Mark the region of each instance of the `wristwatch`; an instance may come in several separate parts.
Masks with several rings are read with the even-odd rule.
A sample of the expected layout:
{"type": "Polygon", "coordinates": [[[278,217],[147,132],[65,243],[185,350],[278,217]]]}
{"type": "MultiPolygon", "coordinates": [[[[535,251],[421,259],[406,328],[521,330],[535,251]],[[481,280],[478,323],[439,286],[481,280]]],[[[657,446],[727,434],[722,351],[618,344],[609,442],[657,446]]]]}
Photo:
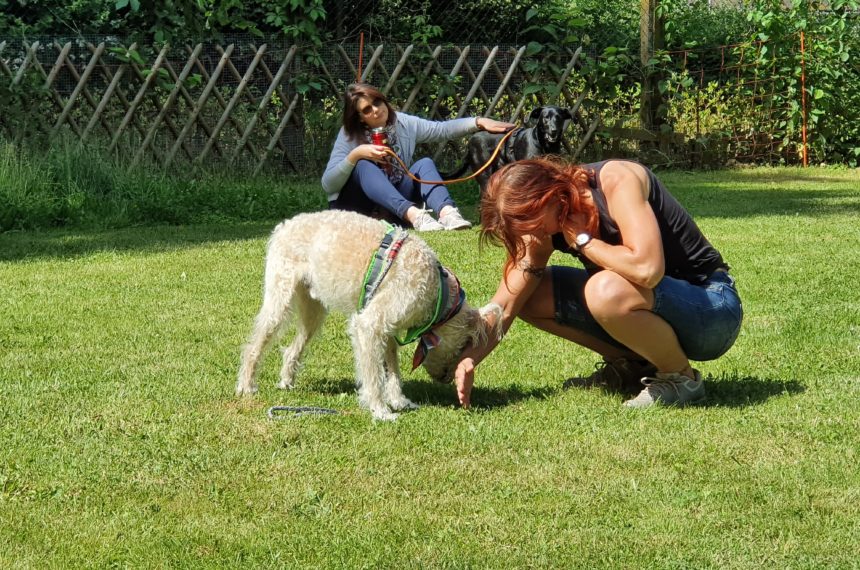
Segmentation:
{"type": "Polygon", "coordinates": [[[591,242],[592,236],[588,233],[583,232],[576,235],[575,240],[576,249],[579,251],[589,243],[591,242]]]}

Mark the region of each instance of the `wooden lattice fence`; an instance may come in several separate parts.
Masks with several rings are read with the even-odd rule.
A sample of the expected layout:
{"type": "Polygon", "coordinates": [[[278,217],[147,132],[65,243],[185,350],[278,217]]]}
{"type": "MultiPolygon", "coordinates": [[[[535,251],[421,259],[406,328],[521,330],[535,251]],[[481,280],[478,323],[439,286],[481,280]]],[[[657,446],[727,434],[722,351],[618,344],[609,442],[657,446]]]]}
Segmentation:
{"type": "MultiPolygon", "coordinates": [[[[367,45],[361,58],[356,45],[333,45],[317,49],[239,42],[226,45],[203,45],[145,49],[115,41],[75,41],[0,42],[0,102],[0,135],[16,140],[53,140],[64,134],[86,144],[103,144],[109,151],[125,156],[130,167],[146,162],[168,168],[177,164],[217,164],[259,170],[266,167],[280,167],[306,173],[328,150],[340,120],[340,97],[345,85],[358,76],[381,87],[403,111],[439,120],[480,114],[520,122],[534,105],[559,104],[571,108],[575,119],[565,142],[567,152],[574,158],[581,154],[600,124],[600,116],[588,107],[586,81],[579,71],[581,51],[537,59],[527,57],[525,47],[367,45]]],[[[429,149],[438,156],[445,146],[429,149]]]]}

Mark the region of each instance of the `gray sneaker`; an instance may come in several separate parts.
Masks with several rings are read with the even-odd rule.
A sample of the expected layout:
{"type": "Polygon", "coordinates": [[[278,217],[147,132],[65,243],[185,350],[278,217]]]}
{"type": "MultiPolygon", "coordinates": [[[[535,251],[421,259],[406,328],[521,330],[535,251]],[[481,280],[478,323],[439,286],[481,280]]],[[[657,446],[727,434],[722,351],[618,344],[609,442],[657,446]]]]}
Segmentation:
{"type": "Polygon", "coordinates": [[[624,358],[620,358],[613,360],[604,360],[595,364],[595,372],[587,377],[568,378],[563,384],[563,389],[580,388],[600,388],[606,391],[633,395],[642,389],[640,382],[643,377],[651,376],[656,373],[656,367],[649,362],[642,360],[632,360],[624,358]]]}
{"type": "Polygon", "coordinates": [[[446,228],[434,219],[426,210],[422,210],[416,217],[413,225],[415,229],[420,232],[429,231],[438,231],[443,230],[446,228]]]}
{"type": "Polygon", "coordinates": [[[641,382],[645,387],[636,397],[624,402],[624,406],[634,408],[642,408],[649,407],[657,403],[683,406],[701,399],[705,394],[704,382],[699,371],[694,370],[695,379],[691,379],[678,373],[656,373],[654,377],[643,378],[641,382]]]}
{"type": "Polygon", "coordinates": [[[457,208],[450,208],[444,216],[440,217],[439,221],[446,230],[452,230],[467,229],[472,227],[472,224],[462,216],[457,208]]]}

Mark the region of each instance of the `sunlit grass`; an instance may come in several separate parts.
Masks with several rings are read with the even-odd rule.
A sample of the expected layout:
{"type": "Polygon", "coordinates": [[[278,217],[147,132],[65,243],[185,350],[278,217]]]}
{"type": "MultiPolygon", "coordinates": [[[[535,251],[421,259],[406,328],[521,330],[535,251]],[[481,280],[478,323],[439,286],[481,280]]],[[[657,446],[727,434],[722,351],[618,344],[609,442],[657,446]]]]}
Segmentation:
{"type": "MultiPolygon", "coordinates": [[[[457,410],[452,388],[432,383],[422,371],[409,372],[410,353],[402,357],[406,394],[423,406],[392,424],[374,422],[355,402],[352,359],[341,316],[330,319],[311,351],[294,392],[277,391],[278,354],[273,350],[262,373],[260,393],[250,401],[232,396],[239,352],[260,301],[265,241],[274,222],[146,227],[105,231],[59,230],[0,234],[0,567],[346,567],[351,568],[518,567],[854,567],[860,516],[860,449],[860,289],[856,278],[860,260],[860,176],[856,171],[755,169],[747,171],[661,175],[733,267],[746,309],[744,328],[735,348],[718,361],[696,364],[711,377],[705,405],[683,409],[625,410],[619,397],[596,391],[560,391],[565,377],[590,371],[595,356],[520,323],[479,369],[474,411],[457,410]],[[265,409],[277,404],[337,407],[341,415],[271,422],[265,409]]],[[[462,280],[474,305],[489,299],[495,289],[502,257],[497,247],[478,251],[475,231],[422,235],[462,280]]],[[[454,188],[465,212],[474,217],[474,196],[454,188]]],[[[311,182],[301,192],[319,192],[311,182]]]]}

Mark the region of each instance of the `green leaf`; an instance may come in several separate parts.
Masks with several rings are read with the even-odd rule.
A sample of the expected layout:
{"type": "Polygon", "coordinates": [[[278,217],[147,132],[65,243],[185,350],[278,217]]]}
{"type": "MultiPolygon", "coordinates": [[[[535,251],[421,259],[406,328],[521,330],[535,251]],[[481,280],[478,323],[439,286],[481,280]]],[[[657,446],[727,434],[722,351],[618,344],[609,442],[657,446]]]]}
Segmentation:
{"type": "Polygon", "coordinates": [[[541,52],[544,48],[543,44],[533,41],[527,45],[525,56],[530,56],[541,52]]]}
{"type": "Polygon", "coordinates": [[[552,37],[554,41],[558,42],[558,32],[555,26],[551,25],[546,25],[541,28],[543,32],[552,37]]]}
{"type": "Polygon", "coordinates": [[[539,14],[538,10],[534,8],[530,8],[527,12],[526,14],[526,18],[525,18],[527,22],[531,20],[533,18],[539,14]]]}
{"type": "Polygon", "coordinates": [[[118,10],[124,8],[128,5],[129,1],[130,0],[116,0],[115,4],[115,8],[118,10]]]}
{"type": "Polygon", "coordinates": [[[524,96],[525,95],[530,95],[538,92],[542,89],[541,85],[535,84],[530,84],[532,85],[527,85],[523,91],[524,96]]]}

